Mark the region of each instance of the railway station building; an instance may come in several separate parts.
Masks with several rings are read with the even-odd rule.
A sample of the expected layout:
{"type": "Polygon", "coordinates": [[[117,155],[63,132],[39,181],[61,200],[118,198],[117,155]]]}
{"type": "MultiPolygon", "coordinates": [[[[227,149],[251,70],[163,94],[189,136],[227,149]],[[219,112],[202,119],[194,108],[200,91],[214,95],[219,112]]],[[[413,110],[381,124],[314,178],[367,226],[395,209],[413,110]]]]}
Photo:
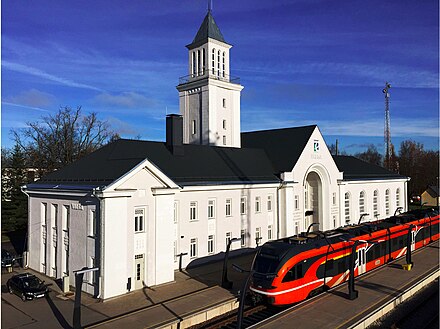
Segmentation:
{"type": "Polygon", "coordinates": [[[29,197],[28,267],[55,278],[69,277],[74,284],[74,271],[86,267],[98,267],[99,271],[87,274],[83,290],[104,300],[130,291],[173,281],[181,256],[183,268],[197,259],[215,255],[225,251],[228,241],[233,238],[240,238],[231,248],[253,248],[267,241],[297,234],[314,222],[312,229],[326,230],[357,222],[362,214],[366,214],[364,221],[391,216],[398,207],[407,208],[407,178],[349,156],[332,156],[317,125],[241,133],[240,127],[240,94],[243,87],[237,79],[230,76],[230,45],[225,40],[209,11],[188,49],[188,75],[180,79],[178,87],[180,114],[166,117],[166,142],[119,139],[80,160],[23,188],[29,197]]]}

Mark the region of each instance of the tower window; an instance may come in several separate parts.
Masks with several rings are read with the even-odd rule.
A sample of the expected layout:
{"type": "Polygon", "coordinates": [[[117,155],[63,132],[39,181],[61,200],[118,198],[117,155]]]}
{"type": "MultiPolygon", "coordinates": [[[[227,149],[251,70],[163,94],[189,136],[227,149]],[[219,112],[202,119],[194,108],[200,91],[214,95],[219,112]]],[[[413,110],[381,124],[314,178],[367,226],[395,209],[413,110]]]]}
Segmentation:
{"type": "Polygon", "coordinates": [[[191,129],[192,134],[195,135],[196,133],[196,120],[192,120],[191,129]]]}
{"type": "Polygon", "coordinates": [[[226,100],[227,99],[223,98],[223,108],[226,108],[226,100]]]}
{"type": "Polygon", "coordinates": [[[220,50],[218,50],[217,57],[217,74],[219,78],[220,75],[220,50]]]}
{"type": "Polygon", "coordinates": [[[202,51],[202,75],[206,74],[205,73],[206,67],[206,59],[205,48],[203,48],[202,51]]]}
{"type": "Polygon", "coordinates": [[[223,129],[226,130],[226,120],[223,120],[223,129]]]}
{"type": "Polygon", "coordinates": [[[199,49],[197,52],[197,75],[200,75],[201,71],[201,54],[199,49]]]}
{"type": "Polygon", "coordinates": [[[192,76],[193,78],[196,74],[196,57],[195,52],[192,52],[192,76]]]}
{"type": "Polygon", "coordinates": [[[222,71],[222,76],[225,77],[225,52],[223,52],[222,61],[223,66],[222,71]]]}
{"type": "Polygon", "coordinates": [[[212,73],[214,76],[215,72],[215,49],[212,49],[212,73]]]}

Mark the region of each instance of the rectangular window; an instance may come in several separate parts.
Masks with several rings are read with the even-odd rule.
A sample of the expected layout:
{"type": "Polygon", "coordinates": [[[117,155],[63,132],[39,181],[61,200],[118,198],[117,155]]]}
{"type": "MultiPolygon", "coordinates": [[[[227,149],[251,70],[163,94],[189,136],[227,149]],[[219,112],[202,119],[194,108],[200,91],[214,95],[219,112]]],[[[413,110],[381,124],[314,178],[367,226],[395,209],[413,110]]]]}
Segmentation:
{"type": "Polygon", "coordinates": [[[145,209],[141,208],[137,208],[136,210],[135,208],[135,231],[136,233],[145,231],[144,230],[144,221],[145,209]]]}
{"type": "Polygon", "coordinates": [[[232,232],[227,232],[226,235],[226,241],[225,239],[226,245],[226,249],[228,245],[229,245],[230,241],[232,238],[232,232]]]}
{"type": "Polygon", "coordinates": [[[257,213],[261,212],[261,197],[256,197],[255,200],[255,212],[257,213]]]}
{"type": "Polygon", "coordinates": [[[197,256],[197,238],[194,238],[190,240],[190,258],[196,258],[197,256]]]}
{"type": "Polygon", "coordinates": [[[226,145],[227,144],[227,140],[225,135],[223,135],[223,145],[226,145]]]}
{"type": "Polygon", "coordinates": [[[336,228],[336,215],[333,215],[333,227],[336,228]]]}
{"type": "Polygon", "coordinates": [[[272,211],[272,195],[269,195],[267,201],[267,211],[270,212],[272,211]]]}
{"type": "Polygon", "coordinates": [[[241,247],[245,247],[246,245],[246,230],[242,229],[241,232],[241,247]]]}
{"type": "Polygon", "coordinates": [[[299,233],[299,221],[294,221],[294,235],[298,235],[299,233]]]}
{"type": "Polygon", "coordinates": [[[192,120],[191,125],[191,131],[194,136],[196,133],[196,120],[192,120]]]}
{"type": "Polygon", "coordinates": [[[208,200],[208,219],[212,219],[215,218],[215,200],[208,200]]]}
{"type": "Polygon", "coordinates": [[[268,228],[268,240],[272,240],[272,225],[269,225],[268,228]]]}
{"type": "Polygon", "coordinates": [[[295,210],[299,210],[299,195],[295,195],[294,200],[294,208],[295,210]]]}
{"type": "Polygon", "coordinates": [[[213,254],[215,250],[214,247],[214,235],[209,235],[208,238],[208,254],[213,254]]]}
{"type": "Polygon", "coordinates": [[[257,227],[255,233],[255,240],[257,245],[259,245],[260,242],[262,238],[261,235],[261,227],[257,227]]]}
{"type": "Polygon", "coordinates": [[[223,120],[222,125],[224,130],[228,129],[226,127],[226,120],[223,120]]]}
{"type": "Polygon", "coordinates": [[[226,216],[232,216],[232,199],[226,199],[226,209],[225,207],[226,212],[226,216]]]}
{"type": "Polygon", "coordinates": [[[190,203],[190,221],[198,220],[197,219],[197,202],[193,201],[191,202],[190,203]]]}
{"type": "Polygon", "coordinates": [[[241,197],[240,204],[240,214],[242,215],[246,214],[247,198],[245,197],[241,197]]]}
{"type": "Polygon", "coordinates": [[[90,210],[89,214],[88,223],[88,236],[91,237],[95,237],[96,235],[96,211],[94,210],[90,210]]]}
{"type": "Polygon", "coordinates": [[[174,216],[173,214],[174,219],[174,223],[177,223],[178,221],[179,207],[179,203],[178,201],[174,201],[174,216]]]}
{"type": "Polygon", "coordinates": [[[223,108],[226,108],[226,100],[227,99],[223,98],[223,108]]]}

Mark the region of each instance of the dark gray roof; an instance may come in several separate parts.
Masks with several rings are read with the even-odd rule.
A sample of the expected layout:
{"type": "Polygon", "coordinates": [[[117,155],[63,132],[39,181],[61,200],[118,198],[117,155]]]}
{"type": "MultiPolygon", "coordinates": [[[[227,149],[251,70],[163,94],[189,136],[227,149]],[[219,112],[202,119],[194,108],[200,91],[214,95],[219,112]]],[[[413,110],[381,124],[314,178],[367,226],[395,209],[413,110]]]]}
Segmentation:
{"type": "Polygon", "coordinates": [[[440,193],[438,192],[440,191],[439,186],[430,185],[430,187],[429,185],[426,191],[433,197],[438,197],[440,193]]]}
{"type": "Polygon", "coordinates": [[[364,161],[359,159],[352,156],[345,156],[340,155],[336,156],[332,156],[339,170],[343,172],[343,178],[347,180],[372,179],[378,178],[383,179],[406,178],[406,177],[390,171],[384,168],[364,161]]]}
{"type": "Polygon", "coordinates": [[[203,21],[194,39],[191,44],[186,47],[190,48],[194,48],[199,46],[207,42],[209,37],[210,38],[226,43],[226,42],[210,11],[209,10],[203,21]]]}
{"type": "Polygon", "coordinates": [[[216,184],[239,183],[251,183],[278,182],[279,180],[275,175],[271,163],[262,150],[247,148],[216,147],[212,146],[183,144],[184,156],[173,155],[164,142],[158,142],[120,139],[61,169],[45,176],[34,184],[29,184],[28,188],[37,187],[42,185],[91,186],[104,186],[109,184],[125,174],[146,158],[150,161],[177,184],[182,185],[196,185],[205,183],[216,184]]]}
{"type": "Polygon", "coordinates": [[[276,173],[287,172],[291,171],[295,165],[304,149],[314,130],[318,126],[314,125],[309,126],[278,129],[241,133],[241,141],[242,147],[261,148],[264,150],[271,161],[276,173]]]}

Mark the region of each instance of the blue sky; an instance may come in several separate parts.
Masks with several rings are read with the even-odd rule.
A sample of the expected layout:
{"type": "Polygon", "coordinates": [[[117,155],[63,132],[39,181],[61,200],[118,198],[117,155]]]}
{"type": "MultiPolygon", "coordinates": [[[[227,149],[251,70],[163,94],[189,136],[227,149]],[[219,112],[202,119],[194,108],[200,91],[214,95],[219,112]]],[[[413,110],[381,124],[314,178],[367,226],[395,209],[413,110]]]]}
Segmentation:
{"type": "MultiPolygon", "coordinates": [[[[341,147],[351,154],[365,149],[367,144],[374,143],[383,152],[384,100],[382,89],[385,81],[391,81],[391,131],[393,143],[398,146],[403,139],[412,139],[424,143],[427,149],[438,149],[439,113],[439,9],[437,0],[412,1],[402,0],[376,1],[338,0],[279,0],[272,2],[266,0],[214,1],[213,15],[227,42],[234,46],[231,50],[231,74],[240,77],[244,88],[241,101],[241,125],[243,131],[318,124],[328,144],[339,138],[341,147]]],[[[177,78],[188,74],[186,45],[192,41],[206,13],[207,0],[58,1],[54,0],[24,1],[2,1],[2,146],[11,147],[10,128],[20,129],[28,122],[57,111],[60,106],[82,107],[84,112],[96,112],[125,138],[141,137],[150,140],[165,140],[165,113],[178,113],[177,78]]]]}

